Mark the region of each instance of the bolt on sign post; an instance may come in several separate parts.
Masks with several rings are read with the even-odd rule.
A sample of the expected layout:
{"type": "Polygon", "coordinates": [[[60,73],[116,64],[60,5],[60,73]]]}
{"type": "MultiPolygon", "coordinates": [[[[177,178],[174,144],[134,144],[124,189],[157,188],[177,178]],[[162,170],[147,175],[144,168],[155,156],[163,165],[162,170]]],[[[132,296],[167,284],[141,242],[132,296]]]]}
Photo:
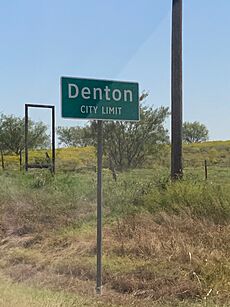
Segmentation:
{"type": "Polygon", "coordinates": [[[105,80],[65,77],[61,77],[61,100],[62,118],[71,118],[93,120],[97,120],[97,264],[96,287],[96,294],[102,294],[102,206],[103,202],[102,175],[103,135],[103,121],[139,121],[139,90],[138,83],[134,82],[129,82],[105,80]]]}
{"type": "Polygon", "coordinates": [[[182,0],[173,0],[172,7],[172,53],[171,62],[172,60],[171,69],[171,105],[172,110],[171,121],[171,132],[172,138],[171,147],[172,145],[171,154],[171,175],[172,179],[179,179],[183,176],[182,163],[182,0]]]}

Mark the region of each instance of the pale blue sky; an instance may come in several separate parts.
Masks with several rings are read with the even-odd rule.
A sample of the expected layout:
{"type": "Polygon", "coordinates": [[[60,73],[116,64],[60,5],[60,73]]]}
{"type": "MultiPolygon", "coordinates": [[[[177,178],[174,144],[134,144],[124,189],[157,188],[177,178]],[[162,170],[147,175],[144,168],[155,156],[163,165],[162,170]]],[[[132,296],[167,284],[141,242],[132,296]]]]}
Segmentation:
{"type": "MultiPolygon", "coordinates": [[[[0,0],[0,37],[1,41],[0,56],[0,112],[23,116],[25,102],[35,103],[55,104],[57,108],[57,125],[72,125],[79,124],[79,120],[63,120],[60,116],[60,92],[59,85],[61,76],[91,77],[95,78],[138,81],[141,89],[151,91],[147,103],[156,107],[161,105],[170,106],[170,55],[171,33],[171,0],[26,0],[18,0],[6,1],[0,0]]],[[[184,120],[189,121],[197,120],[207,125],[211,139],[230,139],[230,63],[229,59],[230,53],[230,0],[184,0],[183,17],[184,109],[184,120]]],[[[34,120],[43,120],[48,123],[49,115],[46,111],[33,111],[29,113],[34,120]]]]}

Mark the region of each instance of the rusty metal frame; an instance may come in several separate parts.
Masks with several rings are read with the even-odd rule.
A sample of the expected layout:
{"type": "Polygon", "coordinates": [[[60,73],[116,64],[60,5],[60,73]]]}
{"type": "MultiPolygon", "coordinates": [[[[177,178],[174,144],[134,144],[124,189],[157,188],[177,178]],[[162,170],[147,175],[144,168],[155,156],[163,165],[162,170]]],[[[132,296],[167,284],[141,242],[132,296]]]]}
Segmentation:
{"type": "Polygon", "coordinates": [[[35,104],[25,104],[25,171],[28,171],[29,168],[50,168],[51,171],[54,175],[55,171],[55,149],[56,151],[55,144],[55,106],[51,105],[35,104]],[[28,163],[29,159],[28,152],[28,123],[29,119],[28,114],[29,108],[46,108],[51,109],[51,115],[52,129],[51,133],[52,133],[51,139],[52,149],[52,160],[51,164],[39,165],[41,164],[30,164],[28,163]]]}

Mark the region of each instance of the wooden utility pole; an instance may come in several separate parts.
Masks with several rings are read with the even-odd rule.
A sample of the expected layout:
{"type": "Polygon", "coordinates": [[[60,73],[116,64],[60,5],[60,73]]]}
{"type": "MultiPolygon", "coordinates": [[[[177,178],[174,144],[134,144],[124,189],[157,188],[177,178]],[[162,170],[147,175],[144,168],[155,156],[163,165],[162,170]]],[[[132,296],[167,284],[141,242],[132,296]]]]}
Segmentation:
{"type": "Polygon", "coordinates": [[[171,113],[172,111],[171,120],[171,135],[172,139],[171,144],[171,175],[172,179],[178,179],[182,178],[183,173],[182,166],[182,0],[173,0],[172,5],[172,39],[171,72],[171,113]]]}

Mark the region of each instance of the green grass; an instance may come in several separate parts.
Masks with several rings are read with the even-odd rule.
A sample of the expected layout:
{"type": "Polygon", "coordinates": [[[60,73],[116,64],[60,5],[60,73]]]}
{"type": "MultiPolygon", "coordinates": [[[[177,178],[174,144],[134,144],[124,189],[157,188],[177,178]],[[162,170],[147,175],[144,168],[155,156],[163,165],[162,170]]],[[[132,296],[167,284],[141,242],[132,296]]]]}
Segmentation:
{"type": "MultiPolygon", "coordinates": [[[[95,147],[90,147],[78,148],[56,148],[56,165],[59,169],[67,171],[76,171],[83,168],[93,168],[96,162],[95,147]]],[[[48,152],[49,156],[52,156],[51,150],[42,149],[40,150],[32,150],[28,152],[29,159],[29,163],[45,164],[47,163],[46,156],[46,152],[48,152]]],[[[19,157],[14,154],[5,154],[4,157],[5,164],[5,168],[12,170],[12,169],[19,170],[19,157]]],[[[22,161],[24,164],[24,155],[22,161]]]]}
{"type": "MultiPolygon", "coordinates": [[[[85,298],[79,296],[75,294],[68,294],[62,291],[60,292],[48,290],[40,289],[34,287],[30,287],[20,284],[11,282],[2,277],[0,279],[0,306],[3,307],[65,307],[78,307],[87,306],[91,307],[95,306],[112,307],[119,306],[114,304],[104,302],[95,297],[90,299],[85,298]]],[[[127,304],[122,306],[165,306],[164,307],[170,306],[187,307],[185,306],[198,307],[207,306],[211,307],[215,307],[219,305],[217,305],[207,300],[207,305],[205,302],[197,303],[187,302],[183,302],[177,301],[176,304],[166,303],[160,302],[156,303],[147,301],[143,302],[144,305],[139,301],[139,305],[133,304],[129,305],[128,301],[127,304]]],[[[223,304],[222,307],[227,307],[228,305],[223,304]]]]}
{"type": "MultiPolygon", "coordinates": [[[[209,142],[188,144],[183,144],[183,153],[184,167],[203,167],[205,159],[210,166],[224,166],[228,168],[230,167],[230,141],[213,141],[209,142]]],[[[78,171],[87,168],[91,169],[95,168],[96,162],[96,152],[94,147],[86,147],[84,148],[58,148],[56,151],[56,159],[57,169],[64,171],[78,171]]],[[[153,168],[160,165],[169,167],[170,163],[170,146],[166,144],[160,156],[150,156],[146,162],[146,167],[153,168]]],[[[29,163],[41,163],[46,161],[46,156],[45,154],[47,150],[38,150],[34,151],[29,151],[29,163]]],[[[19,169],[19,157],[12,155],[4,155],[6,169],[19,169]]],[[[51,155],[50,150],[47,152],[51,155]]]]}
{"type": "Polygon", "coordinates": [[[230,151],[230,141],[214,141],[210,142],[198,143],[184,145],[183,148],[184,157],[185,161],[185,165],[190,165],[190,167],[193,163],[197,165],[201,166],[205,159],[211,164],[230,166],[230,159],[229,155],[230,151]]]}
{"type": "MultiPolygon", "coordinates": [[[[208,181],[204,181],[204,168],[195,163],[184,168],[184,179],[175,183],[170,182],[168,167],[152,164],[152,167],[119,173],[115,183],[109,170],[103,169],[104,194],[103,219],[103,297],[97,299],[94,293],[96,266],[96,172],[88,166],[95,164],[92,149],[74,151],[70,149],[68,158],[65,149],[59,153],[65,161],[66,170],[78,169],[74,172],[58,172],[54,177],[46,170],[30,170],[27,174],[9,169],[0,174],[0,306],[98,306],[229,306],[230,298],[229,234],[230,228],[230,168],[213,164],[208,166],[208,181]]],[[[219,155],[226,164],[228,157],[223,157],[223,152],[228,150],[229,142],[189,145],[183,149],[197,161],[207,155],[214,155],[213,147],[217,146],[219,155]]]]}
{"type": "Polygon", "coordinates": [[[102,306],[101,303],[94,299],[94,300],[87,299],[76,295],[60,292],[36,288],[23,285],[16,283],[11,282],[5,278],[1,277],[0,280],[0,306],[5,307],[59,307],[63,306],[67,307],[96,306],[102,306]]]}

